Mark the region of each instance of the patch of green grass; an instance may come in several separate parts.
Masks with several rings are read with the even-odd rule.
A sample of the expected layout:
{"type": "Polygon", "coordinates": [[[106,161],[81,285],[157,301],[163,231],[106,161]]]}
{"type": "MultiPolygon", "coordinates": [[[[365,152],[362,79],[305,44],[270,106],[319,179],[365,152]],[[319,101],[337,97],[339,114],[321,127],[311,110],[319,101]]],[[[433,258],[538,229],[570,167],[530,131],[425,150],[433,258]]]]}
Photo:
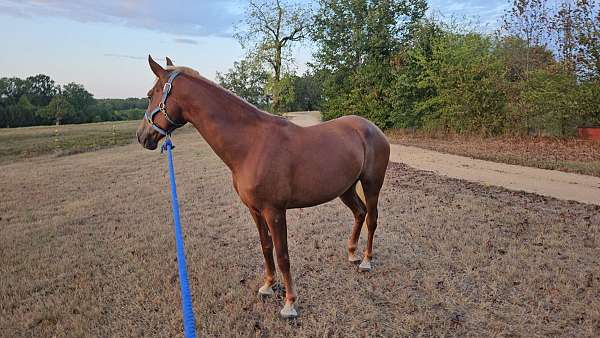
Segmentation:
{"type": "Polygon", "coordinates": [[[136,141],[135,133],[140,121],[119,121],[117,122],[107,122],[73,125],[45,126],[5,129],[0,129],[0,163],[49,154],[60,156],[84,152],[131,143],[136,141]]]}
{"type": "Polygon", "coordinates": [[[600,161],[578,161],[558,159],[554,160],[533,158],[527,158],[510,154],[503,154],[492,153],[488,154],[466,155],[473,158],[495,162],[504,163],[550,170],[555,170],[580,174],[600,177],[600,161]]]}
{"type": "Polygon", "coordinates": [[[588,175],[600,177],[600,161],[587,162],[589,163],[581,162],[563,162],[561,167],[556,170],[560,170],[588,175]]]}

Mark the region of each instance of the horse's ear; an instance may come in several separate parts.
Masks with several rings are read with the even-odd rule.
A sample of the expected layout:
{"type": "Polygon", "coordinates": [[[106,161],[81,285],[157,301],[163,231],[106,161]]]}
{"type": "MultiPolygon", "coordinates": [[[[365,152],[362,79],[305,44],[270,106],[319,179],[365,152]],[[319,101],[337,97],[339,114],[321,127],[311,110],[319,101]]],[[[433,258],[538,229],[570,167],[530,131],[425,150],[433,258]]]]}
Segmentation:
{"type": "Polygon", "coordinates": [[[174,66],[173,62],[172,61],[169,57],[166,57],[166,62],[167,66],[174,66]]]}
{"type": "Polygon", "coordinates": [[[160,79],[164,79],[166,74],[166,72],[159,64],[154,61],[150,55],[149,54],[148,60],[150,67],[154,74],[160,79]]]}

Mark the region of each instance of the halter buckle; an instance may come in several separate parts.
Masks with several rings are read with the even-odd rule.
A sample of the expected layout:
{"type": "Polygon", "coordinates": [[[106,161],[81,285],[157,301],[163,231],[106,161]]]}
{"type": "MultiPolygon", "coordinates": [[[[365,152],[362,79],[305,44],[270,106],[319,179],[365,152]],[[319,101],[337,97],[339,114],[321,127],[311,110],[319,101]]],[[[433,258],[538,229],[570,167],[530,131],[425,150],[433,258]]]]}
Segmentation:
{"type": "Polygon", "coordinates": [[[164,84],[163,91],[163,96],[161,101],[155,109],[150,114],[146,110],[145,115],[146,119],[152,128],[159,133],[164,136],[169,140],[170,138],[170,133],[176,128],[181,126],[181,124],[176,123],[168,116],[166,108],[166,101],[169,94],[172,88],[172,82],[179,73],[174,71],[171,75],[168,81],[164,84]],[[154,123],[154,117],[158,112],[162,112],[165,118],[172,128],[167,127],[166,129],[163,129],[154,123]]]}

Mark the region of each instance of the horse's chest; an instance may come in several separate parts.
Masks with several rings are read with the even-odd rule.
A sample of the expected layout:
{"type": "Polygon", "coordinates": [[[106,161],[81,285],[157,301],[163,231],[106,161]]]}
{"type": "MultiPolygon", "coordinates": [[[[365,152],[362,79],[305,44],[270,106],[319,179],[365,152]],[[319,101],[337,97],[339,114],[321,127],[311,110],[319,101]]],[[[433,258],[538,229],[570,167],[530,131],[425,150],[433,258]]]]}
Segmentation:
{"type": "Polygon", "coordinates": [[[246,206],[259,209],[266,205],[272,206],[284,203],[289,196],[289,190],[286,186],[285,181],[274,177],[270,179],[262,175],[256,175],[256,173],[252,173],[244,174],[238,173],[233,175],[233,182],[234,188],[241,200],[246,206]]]}

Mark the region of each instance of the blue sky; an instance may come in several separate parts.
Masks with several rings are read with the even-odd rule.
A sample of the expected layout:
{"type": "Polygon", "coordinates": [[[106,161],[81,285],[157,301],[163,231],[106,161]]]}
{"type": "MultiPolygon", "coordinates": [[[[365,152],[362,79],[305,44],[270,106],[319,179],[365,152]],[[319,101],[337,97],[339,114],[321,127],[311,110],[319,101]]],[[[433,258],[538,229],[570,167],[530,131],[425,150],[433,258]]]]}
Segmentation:
{"type": "MultiPolygon", "coordinates": [[[[153,81],[153,76],[147,65],[146,58],[149,53],[158,60],[170,55],[176,64],[191,66],[210,78],[214,78],[216,71],[223,72],[232,66],[233,62],[244,56],[240,46],[231,36],[235,26],[241,19],[248,1],[238,0],[221,0],[217,1],[193,0],[166,1],[162,0],[106,0],[102,1],[84,0],[77,1],[57,0],[0,0],[0,28],[4,33],[4,43],[0,57],[0,77],[13,76],[24,77],[41,73],[48,74],[60,84],[71,82],[81,83],[98,98],[144,96],[153,81]]],[[[430,10],[438,16],[451,15],[477,17],[485,25],[492,27],[508,4],[509,0],[430,0],[430,10]]],[[[310,59],[310,51],[306,48],[301,48],[294,54],[298,63],[303,64],[310,59]]]]}

